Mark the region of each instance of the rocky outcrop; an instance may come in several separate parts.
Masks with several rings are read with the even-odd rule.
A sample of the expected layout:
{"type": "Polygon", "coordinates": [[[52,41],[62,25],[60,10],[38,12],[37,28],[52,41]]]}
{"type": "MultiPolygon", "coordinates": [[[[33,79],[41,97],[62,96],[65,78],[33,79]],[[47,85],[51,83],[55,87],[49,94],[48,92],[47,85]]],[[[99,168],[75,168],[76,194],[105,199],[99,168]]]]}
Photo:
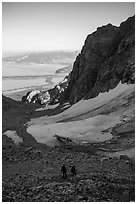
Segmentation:
{"type": "Polygon", "coordinates": [[[67,88],[65,91],[61,102],[69,101],[71,104],[75,103],[83,98],[89,98],[96,97],[100,92],[104,92],[109,90],[115,88],[120,81],[123,83],[135,83],[135,77],[134,75],[135,71],[135,16],[128,18],[125,22],[121,23],[120,27],[117,27],[110,24],[97,28],[97,30],[88,36],[82,49],[80,54],[77,57],[75,63],[74,61],[73,69],[71,73],[70,80],[67,88]]]}
{"type": "Polygon", "coordinates": [[[52,89],[45,91],[34,90],[29,92],[24,96],[22,97],[22,101],[24,102],[33,103],[37,103],[42,105],[55,104],[59,102],[62,98],[64,92],[68,85],[69,79],[70,79],[70,75],[67,76],[58,84],[52,89]]]}

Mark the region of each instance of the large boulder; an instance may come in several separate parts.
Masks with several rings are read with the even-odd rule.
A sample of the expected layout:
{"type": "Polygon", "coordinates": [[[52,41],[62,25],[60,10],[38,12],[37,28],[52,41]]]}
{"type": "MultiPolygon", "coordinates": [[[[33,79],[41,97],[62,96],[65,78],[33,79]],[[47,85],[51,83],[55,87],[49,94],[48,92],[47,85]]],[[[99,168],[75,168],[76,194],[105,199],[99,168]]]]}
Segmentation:
{"type": "Polygon", "coordinates": [[[29,91],[26,95],[22,97],[22,101],[24,102],[35,103],[37,101],[38,97],[38,96],[40,92],[39,90],[32,90],[34,91],[29,91]]]}

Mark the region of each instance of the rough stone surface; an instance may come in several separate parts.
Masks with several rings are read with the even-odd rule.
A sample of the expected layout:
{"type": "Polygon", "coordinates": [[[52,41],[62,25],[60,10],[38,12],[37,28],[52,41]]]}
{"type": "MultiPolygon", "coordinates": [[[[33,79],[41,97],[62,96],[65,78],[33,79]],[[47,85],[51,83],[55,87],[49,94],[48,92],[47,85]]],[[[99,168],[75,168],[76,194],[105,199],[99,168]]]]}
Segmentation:
{"type": "Polygon", "coordinates": [[[8,156],[13,159],[9,161],[6,161],[10,163],[5,164],[5,177],[3,178],[2,189],[2,198],[3,202],[71,202],[104,202],[122,202],[126,201],[127,202],[134,201],[134,172],[124,160],[114,159],[113,160],[109,158],[100,162],[101,156],[97,156],[81,152],[78,153],[74,151],[59,149],[55,149],[46,154],[41,151],[39,155],[35,156],[32,161],[30,158],[34,153],[39,152],[31,148],[27,148],[22,156],[16,157],[8,156]],[[67,178],[63,180],[60,170],[63,161],[67,168],[67,178]],[[73,177],[70,172],[70,166],[71,162],[75,164],[77,171],[77,175],[73,177]],[[6,176],[7,168],[9,173],[6,176]]]}
{"type": "Polygon", "coordinates": [[[37,91],[37,90],[29,92],[24,96],[22,97],[22,101],[24,102],[33,103],[37,103],[42,105],[55,104],[59,102],[62,98],[62,94],[63,94],[68,85],[69,79],[70,79],[70,75],[66,76],[63,80],[64,81],[62,81],[54,87],[54,88],[47,91],[37,91]]]}
{"type": "Polygon", "coordinates": [[[135,50],[135,17],[133,16],[126,21],[121,23],[120,27],[116,27],[110,24],[102,27],[97,28],[97,31],[89,35],[88,36],[82,49],[80,54],[77,57],[75,63],[74,61],[73,69],[71,73],[71,77],[67,88],[64,93],[63,101],[70,101],[71,104],[75,103],[83,98],[89,98],[96,97],[100,92],[104,92],[109,90],[115,88],[120,81],[123,83],[134,83],[135,81],[134,75],[135,71],[135,58],[134,54],[135,50]]]}

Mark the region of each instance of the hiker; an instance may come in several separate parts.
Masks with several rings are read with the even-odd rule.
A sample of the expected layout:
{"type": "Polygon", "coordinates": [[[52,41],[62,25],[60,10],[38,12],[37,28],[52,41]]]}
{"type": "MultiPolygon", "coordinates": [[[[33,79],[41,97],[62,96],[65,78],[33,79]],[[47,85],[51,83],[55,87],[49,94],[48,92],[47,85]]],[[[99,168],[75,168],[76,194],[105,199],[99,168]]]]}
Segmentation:
{"type": "Polygon", "coordinates": [[[63,165],[61,169],[62,174],[63,172],[63,179],[66,179],[67,175],[66,174],[67,170],[64,164],[63,165]]]}
{"type": "Polygon", "coordinates": [[[71,172],[73,176],[76,175],[76,170],[74,164],[71,168],[71,172]]]}

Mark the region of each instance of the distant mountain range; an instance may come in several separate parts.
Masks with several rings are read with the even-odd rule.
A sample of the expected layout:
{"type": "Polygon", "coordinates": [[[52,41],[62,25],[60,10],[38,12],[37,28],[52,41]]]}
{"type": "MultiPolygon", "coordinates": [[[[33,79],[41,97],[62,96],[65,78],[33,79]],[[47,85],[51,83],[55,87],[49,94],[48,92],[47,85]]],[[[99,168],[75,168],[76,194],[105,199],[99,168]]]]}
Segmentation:
{"type": "Polygon", "coordinates": [[[76,57],[78,53],[78,51],[48,51],[46,52],[34,52],[26,53],[28,52],[21,54],[12,55],[4,57],[3,57],[2,61],[5,62],[23,63],[28,64],[30,63],[43,64],[51,63],[56,64],[68,64],[68,65],[72,64],[75,60],[76,57]]]}

